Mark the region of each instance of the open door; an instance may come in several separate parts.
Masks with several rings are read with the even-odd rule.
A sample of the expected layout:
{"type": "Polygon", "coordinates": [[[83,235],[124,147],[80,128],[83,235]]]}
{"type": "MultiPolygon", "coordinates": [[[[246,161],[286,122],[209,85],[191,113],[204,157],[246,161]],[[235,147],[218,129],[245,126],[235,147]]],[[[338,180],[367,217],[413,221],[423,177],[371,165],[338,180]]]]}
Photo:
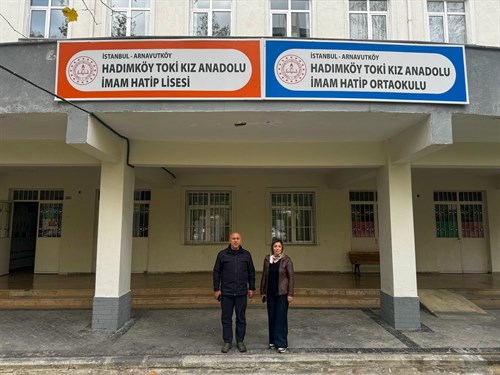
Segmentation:
{"type": "Polygon", "coordinates": [[[18,270],[34,270],[37,232],[38,202],[15,202],[12,224],[12,232],[9,271],[18,270]]]}

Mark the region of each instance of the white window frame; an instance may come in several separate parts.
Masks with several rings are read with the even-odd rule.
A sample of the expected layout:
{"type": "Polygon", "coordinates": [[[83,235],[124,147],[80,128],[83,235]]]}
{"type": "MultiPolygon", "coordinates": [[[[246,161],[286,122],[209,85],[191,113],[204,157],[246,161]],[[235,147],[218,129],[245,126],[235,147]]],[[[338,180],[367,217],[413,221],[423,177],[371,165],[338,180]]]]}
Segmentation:
{"type": "Polygon", "coordinates": [[[357,40],[374,40],[373,35],[373,23],[372,16],[386,16],[386,32],[385,39],[376,39],[379,40],[389,40],[390,34],[390,7],[391,5],[390,0],[386,0],[387,7],[387,11],[374,11],[370,10],[370,0],[366,0],[367,2],[367,10],[365,11],[350,10],[349,4],[349,0],[347,2],[347,12],[348,16],[347,29],[347,33],[351,39],[354,39],[351,34],[351,14],[367,14],[367,28],[368,30],[367,39],[356,39],[357,40]]]}
{"type": "Polygon", "coordinates": [[[286,37],[292,37],[292,14],[295,13],[303,13],[309,15],[309,35],[306,37],[297,36],[293,36],[295,38],[312,38],[312,2],[313,1],[309,0],[309,10],[298,10],[292,9],[291,4],[291,0],[287,0],[288,4],[288,10],[273,10],[271,6],[271,0],[269,0],[269,13],[270,11],[269,28],[270,28],[269,35],[273,38],[273,15],[278,14],[285,14],[287,22],[286,29],[286,37]]]}
{"type": "Polygon", "coordinates": [[[430,17],[434,16],[438,16],[443,18],[443,23],[444,41],[435,41],[438,43],[450,43],[449,36],[448,16],[452,15],[456,15],[463,16],[465,21],[464,44],[466,44],[468,40],[468,28],[469,20],[467,14],[467,2],[464,0],[430,0],[430,1],[443,3],[443,12],[430,12],[427,5],[429,0],[426,0],[425,3],[425,10],[426,14],[427,26],[428,40],[432,42],[432,37],[430,27],[430,17]],[[447,5],[450,2],[459,2],[464,4],[464,12],[448,12],[447,5]]]}
{"type": "Polygon", "coordinates": [[[207,244],[216,244],[227,243],[229,236],[233,229],[234,201],[234,194],[232,190],[226,188],[214,189],[192,188],[188,188],[184,190],[185,202],[185,211],[184,209],[185,221],[184,240],[186,245],[207,244]],[[228,221],[227,225],[228,231],[227,235],[223,235],[219,240],[211,237],[210,228],[210,210],[215,207],[222,208],[226,208],[228,211],[228,221]],[[203,229],[206,234],[206,239],[194,239],[194,233],[191,232],[191,228],[195,228],[190,224],[190,210],[194,210],[197,209],[202,209],[206,211],[205,214],[206,215],[203,229]],[[209,194],[209,203],[206,205],[200,205],[198,206],[189,204],[189,200],[190,194],[209,194]],[[229,206],[215,205],[212,200],[213,194],[229,194],[229,206]]]}
{"type": "Polygon", "coordinates": [[[208,8],[194,8],[192,2],[196,0],[190,0],[190,35],[194,36],[198,36],[194,29],[194,14],[202,14],[206,13],[208,18],[207,33],[207,37],[213,37],[213,12],[222,12],[229,13],[230,17],[230,21],[229,24],[230,28],[228,37],[233,35],[233,15],[234,11],[233,7],[236,0],[231,0],[231,4],[230,8],[217,8],[213,7],[213,0],[209,0],[210,4],[208,8]]]}
{"type": "MultiPolygon", "coordinates": [[[[61,12],[67,6],[71,8],[73,0],[67,0],[67,4],[61,6],[57,5],[52,5],[52,0],[47,0],[47,5],[31,5],[31,0],[29,2],[28,32],[27,35],[31,38],[44,38],[49,39],[51,35],[49,35],[51,23],[51,15],[52,11],[60,10],[61,12]],[[31,36],[31,29],[32,17],[33,11],[45,11],[45,21],[44,34],[42,37],[38,36],[31,36]]],[[[67,22],[67,34],[63,39],[68,39],[70,35],[70,24],[71,23],[67,22]]]]}
{"type": "Polygon", "coordinates": [[[109,34],[111,37],[115,37],[119,38],[124,36],[113,36],[113,21],[114,13],[124,13],[127,21],[126,28],[126,35],[127,37],[131,36],[131,23],[135,17],[132,16],[132,12],[143,12],[147,13],[145,22],[145,26],[144,35],[136,35],[139,36],[147,36],[151,35],[151,24],[152,4],[154,0],[150,0],[149,7],[132,7],[133,0],[128,0],[128,6],[124,7],[112,7],[112,1],[114,0],[109,0],[109,8],[110,12],[109,17],[109,34]]]}
{"type": "Polygon", "coordinates": [[[269,244],[273,238],[278,238],[288,245],[316,245],[318,242],[318,228],[317,219],[318,215],[317,210],[317,191],[310,189],[301,189],[297,190],[293,189],[284,189],[274,190],[275,189],[269,191],[268,196],[268,232],[269,244]],[[291,234],[291,239],[285,238],[279,233],[274,233],[280,229],[273,230],[274,223],[273,222],[273,210],[276,206],[273,206],[273,194],[282,194],[291,196],[291,226],[290,230],[291,234]],[[296,221],[298,209],[294,202],[293,195],[310,194],[312,197],[312,206],[308,206],[311,213],[312,226],[308,227],[309,234],[312,239],[308,241],[297,240],[297,230],[296,221]]]}

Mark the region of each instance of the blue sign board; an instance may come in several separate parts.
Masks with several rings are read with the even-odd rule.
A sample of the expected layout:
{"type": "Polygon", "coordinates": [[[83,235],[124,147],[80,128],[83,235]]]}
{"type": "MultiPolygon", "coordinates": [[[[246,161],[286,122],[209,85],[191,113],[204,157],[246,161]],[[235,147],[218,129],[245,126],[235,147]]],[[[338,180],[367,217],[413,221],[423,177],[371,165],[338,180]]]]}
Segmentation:
{"type": "Polygon", "coordinates": [[[462,104],[468,104],[468,96],[464,46],[411,44],[328,41],[265,40],[265,99],[300,99],[362,101],[415,102],[462,104]]]}

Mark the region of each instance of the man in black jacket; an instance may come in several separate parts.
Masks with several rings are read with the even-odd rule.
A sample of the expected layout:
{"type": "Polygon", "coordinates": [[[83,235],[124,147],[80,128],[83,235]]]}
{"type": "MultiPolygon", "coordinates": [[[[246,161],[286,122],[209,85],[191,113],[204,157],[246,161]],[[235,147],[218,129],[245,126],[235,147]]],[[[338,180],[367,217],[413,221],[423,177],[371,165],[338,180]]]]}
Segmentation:
{"type": "Polygon", "coordinates": [[[220,301],[222,311],[221,318],[223,330],[223,337],[224,343],[221,350],[224,353],[228,353],[232,346],[233,336],[232,322],[233,310],[236,315],[236,335],[237,347],[240,352],[246,352],[246,347],[243,341],[246,329],[246,318],[247,296],[252,299],[255,289],[255,269],[250,252],[244,249],[241,245],[241,235],[235,232],[230,235],[229,240],[229,246],[219,252],[214,267],[213,273],[214,297],[220,301]]]}

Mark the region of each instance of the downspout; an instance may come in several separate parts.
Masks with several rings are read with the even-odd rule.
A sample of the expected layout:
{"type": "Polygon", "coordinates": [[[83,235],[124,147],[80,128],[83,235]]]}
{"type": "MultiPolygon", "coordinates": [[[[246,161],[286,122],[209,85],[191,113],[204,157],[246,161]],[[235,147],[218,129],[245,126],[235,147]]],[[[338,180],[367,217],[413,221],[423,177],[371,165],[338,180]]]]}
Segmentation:
{"type": "Polygon", "coordinates": [[[408,33],[408,40],[412,41],[413,39],[413,28],[412,13],[411,4],[412,0],[407,0],[407,15],[408,33]]]}

